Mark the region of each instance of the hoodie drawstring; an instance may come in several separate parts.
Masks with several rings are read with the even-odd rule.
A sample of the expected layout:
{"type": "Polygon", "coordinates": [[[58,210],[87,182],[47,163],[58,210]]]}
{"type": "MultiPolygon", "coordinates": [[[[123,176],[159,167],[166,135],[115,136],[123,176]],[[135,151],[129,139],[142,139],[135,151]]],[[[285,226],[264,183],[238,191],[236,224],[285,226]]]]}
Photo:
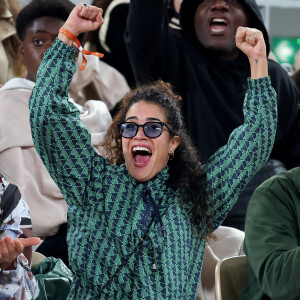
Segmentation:
{"type": "MultiPolygon", "coordinates": [[[[161,236],[164,238],[166,237],[166,231],[162,221],[161,215],[159,211],[159,208],[155,201],[151,195],[150,191],[145,188],[147,187],[144,187],[144,189],[143,194],[150,199],[152,205],[154,209],[156,217],[156,221],[160,231],[161,236]]],[[[147,199],[145,199],[146,201],[147,203],[147,199]]]]}

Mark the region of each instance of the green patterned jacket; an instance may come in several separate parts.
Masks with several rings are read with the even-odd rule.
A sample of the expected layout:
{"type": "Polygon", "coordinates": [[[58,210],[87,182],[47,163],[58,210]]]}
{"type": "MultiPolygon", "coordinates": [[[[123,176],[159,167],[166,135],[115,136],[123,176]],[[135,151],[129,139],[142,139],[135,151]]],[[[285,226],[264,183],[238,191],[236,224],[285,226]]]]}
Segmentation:
{"type": "MultiPolygon", "coordinates": [[[[70,264],[75,277],[68,299],[195,299],[200,278],[205,244],[205,239],[198,238],[195,228],[191,225],[188,213],[189,207],[180,201],[178,190],[167,186],[168,166],[152,179],[144,183],[136,182],[129,174],[124,165],[118,166],[110,166],[107,160],[98,155],[92,147],[88,130],[80,121],[76,107],[68,101],[68,88],[75,69],[74,58],[76,51],[57,39],[46,54],[38,72],[36,84],[30,99],[30,120],[35,146],[51,176],[60,188],[68,204],[68,246],[70,264]],[[140,247],[136,247],[146,231],[147,236],[140,247]],[[161,234],[162,223],[166,234],[161,234]]],[[[268,78],[249,80],[249,87],[244,104],[245,123],[232,133],[227,144],[212,156],[205,167],[210,188],[210,198],[213,202],[213,221],[215,229],[219,226],[245,186],[251,178],[267,161],[273,146],[277,121],[276,95],[268,78]]],[[[202,230],[206,230],[204,221],[202,230]]]]}

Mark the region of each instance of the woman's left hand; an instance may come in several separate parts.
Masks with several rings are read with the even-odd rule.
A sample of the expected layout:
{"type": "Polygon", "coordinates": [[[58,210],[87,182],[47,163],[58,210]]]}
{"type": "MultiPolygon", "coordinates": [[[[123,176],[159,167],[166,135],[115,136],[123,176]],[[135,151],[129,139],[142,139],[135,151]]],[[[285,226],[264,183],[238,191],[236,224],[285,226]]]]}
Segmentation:
{"type": "Polygon", "coordinates": [[[248,57],[251,69],[251,79],[255,79],[268,76],[268,66],[267,59],[266,46],[264,38],[262,32],[254,28],[243,27],[239,26],[237,30],[236,37],[236,46],[248,57]]]}

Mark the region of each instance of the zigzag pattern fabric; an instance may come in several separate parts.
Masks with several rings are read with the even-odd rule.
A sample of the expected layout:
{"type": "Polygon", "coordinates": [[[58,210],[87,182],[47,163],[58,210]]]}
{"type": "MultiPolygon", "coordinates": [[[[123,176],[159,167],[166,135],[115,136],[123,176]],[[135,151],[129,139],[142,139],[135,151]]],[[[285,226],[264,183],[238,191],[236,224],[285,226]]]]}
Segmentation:
{"type": "MultiPolygon", "coordinates": [[[[166,186],[169,171],[167,167],[149,181],[144,183],[136,182],[130,175],[124,165],[118,166],[110,166],[107,160],[98,155],[91,146],[90,135],[87,129],[80,121],[78,112],[75,106],[67,100],[68,88],[75,69],[74,58],[76,51],[57,39],[46,54],[38,72],[37,81],[30,100],[30,120],[35,146],[51,176],[60,188],[69,206],[68,215],[68,240],[70,264],[75,276],[69,299],[195,299],[201,274],[205,243],[205,239],[200,239],[190,222],[189,213],[189,205],[181,202],[178,190],[166,186]],[[165,232],[164,236],[155,215],[153,200],[158,206],[165,232]],[[148,230],[148,234],[141,246],[134,251],[141,238],[148,230]]],[[[236,129],[230,137],[228,144],[215,153],[204,167],[207,174],[210,199],[213,203],[211,212],[215,228],[219,226],[245,186],[251,178],[267,161],[274,142],[277,120],[276,94],[270,83],[270,77],[256,80],[249,80],[249,88],[244,102],[245,123],[236,129]]],[[[202,232],[206,231],[204,220],[202,232]]]]}

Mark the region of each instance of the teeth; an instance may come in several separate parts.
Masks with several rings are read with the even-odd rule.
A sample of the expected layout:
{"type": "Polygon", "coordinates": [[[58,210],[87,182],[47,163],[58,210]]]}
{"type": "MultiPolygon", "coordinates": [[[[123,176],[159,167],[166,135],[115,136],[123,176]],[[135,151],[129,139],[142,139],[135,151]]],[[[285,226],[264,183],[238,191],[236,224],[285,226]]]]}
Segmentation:
{"type": "Polygon", "coordinates": [[[133,148],[134,153],[136,151],[145,151],[149,153],[151,153],[151,152],[148,148],[140,146],[137,146],[133,148]]]}
{"type": "Polygon", "coordinates": [[[222,32],[224,30],[222,29],[214,29],[216,28],[212,29],[212,32],[217,32],[215,33],[219,32],[222,32]]]}
{"type": "Polygon", "coordinates": [[[225,23],[225,20],[222,18],[215,18],[214,17],[213,22],[224,23],[225,23]]]}

